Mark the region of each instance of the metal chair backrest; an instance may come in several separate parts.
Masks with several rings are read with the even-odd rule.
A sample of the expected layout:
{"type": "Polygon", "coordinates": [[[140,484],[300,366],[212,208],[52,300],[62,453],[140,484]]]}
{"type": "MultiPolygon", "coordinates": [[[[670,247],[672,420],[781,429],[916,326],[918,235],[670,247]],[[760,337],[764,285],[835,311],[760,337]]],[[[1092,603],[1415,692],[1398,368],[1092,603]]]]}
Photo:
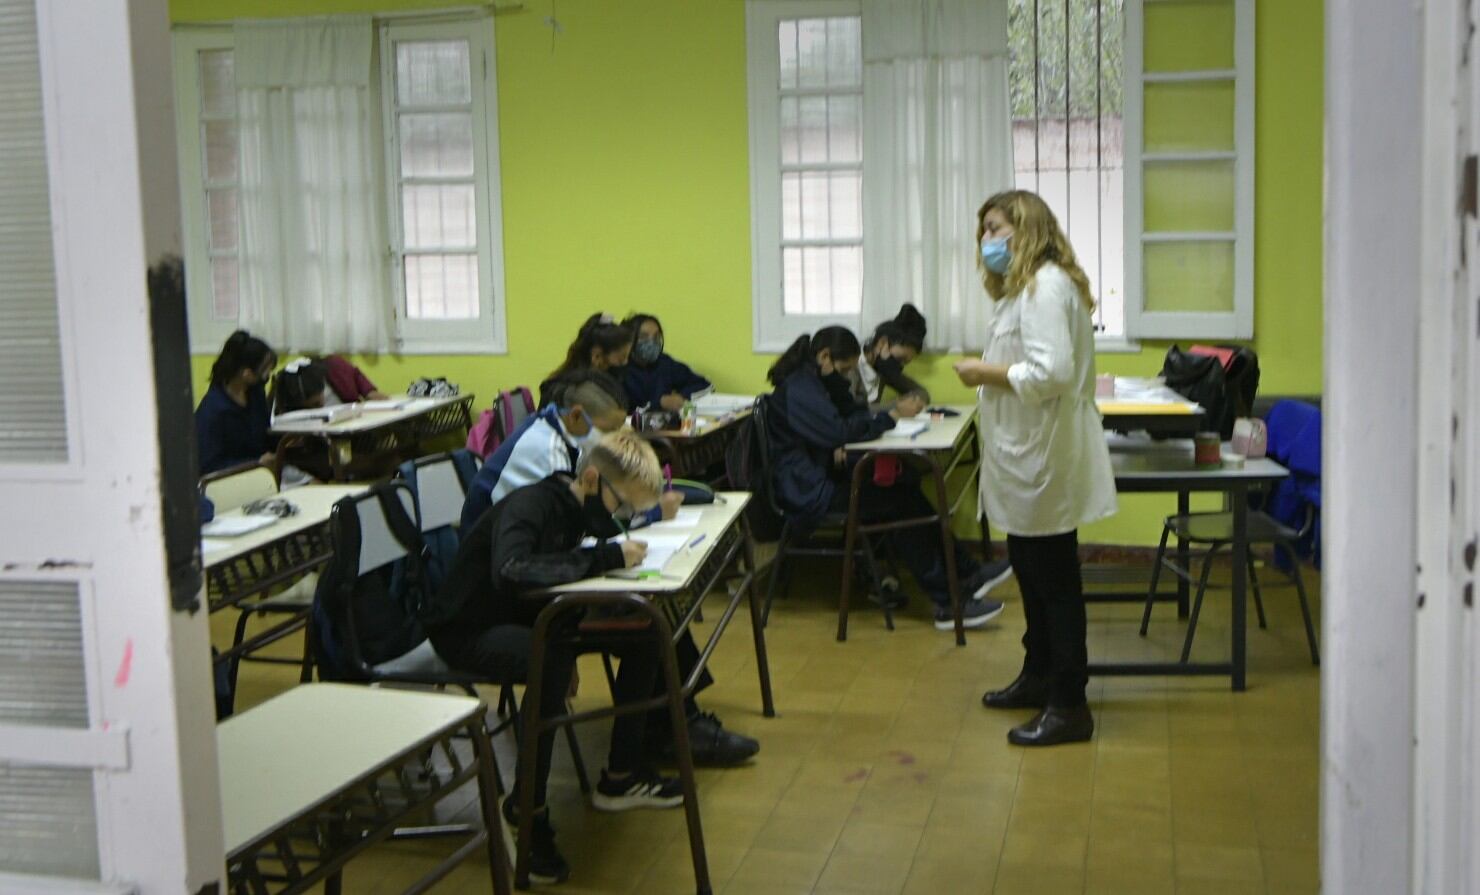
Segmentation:
{"type": "Polygon", "coordinates": [[[270,467],[259,464],[255,464],[214,473],[201,478],[200,491],[215,506],[217,513],[239,507],[256,500],[275,496],[279,490],[278,479],[270,467]]]}
{"type": "MultiPolygon", "coordinates": [[[[407,550],[396,536],[379,496],[379,488],[352,499],[359,524],[360,541],[357,567],[359,576],[381,568],[406,556],[407,550]]],[[[410,490],[404,483],[392,482],[381,487],[393,490],[404,508],[409,519],[415,524],[418,517],[416,502],[410,490]]]]}

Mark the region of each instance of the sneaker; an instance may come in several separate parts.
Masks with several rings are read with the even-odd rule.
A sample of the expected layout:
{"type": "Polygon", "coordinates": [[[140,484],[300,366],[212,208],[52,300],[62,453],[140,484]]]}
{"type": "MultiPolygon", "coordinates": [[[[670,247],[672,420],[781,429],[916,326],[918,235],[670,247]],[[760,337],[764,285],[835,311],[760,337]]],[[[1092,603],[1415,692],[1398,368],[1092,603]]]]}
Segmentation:
{"type": "MultiPolygon", "coordinates": [[[[556,846],[554,830],[550,823],[548,809],[535,812],[532,822],[531,850],[529,857],[529,872],[531,884],[552,885],[566,881],[570,875],[570,867],[556,846]]],[[[515,832],[519,826],[517,814],[517,797],[512,794],[504,797],[500,810],[504,821],[502,826],[507,854],[511,865],[517,862],[516,854],[517,842],[515,832]]]]}
{"type": "MultiPolygon", "coordinates": [[[[984,625],[1002,613],[1005,604],[997,601],[972,598],[963,605],[963,627],[968,628],[976,628],[984,625]]],[[[947,631],[954,631],[954,619],[949,606],[936,606],[934,623],[936,630],[947,631]]]]}
{"type": "Polygon", "coordinates": [[[977,599],[983,598],[996,587],[1012,578],[1013,572],[1010,562],[1004,560],[987,562],[980,566],[961,583],[962,593],[977,599]]]}
{"type": "Polygon", "coordinates": [[[683,802],[682,784],[677,778],[665,777],[652,768],[644,768],[633,772],[621,781],[614,780],[605,769],[592,795],[592,805],[600,811],[617,812],[641,808],[671,808],[680,806],[683,802]]]}

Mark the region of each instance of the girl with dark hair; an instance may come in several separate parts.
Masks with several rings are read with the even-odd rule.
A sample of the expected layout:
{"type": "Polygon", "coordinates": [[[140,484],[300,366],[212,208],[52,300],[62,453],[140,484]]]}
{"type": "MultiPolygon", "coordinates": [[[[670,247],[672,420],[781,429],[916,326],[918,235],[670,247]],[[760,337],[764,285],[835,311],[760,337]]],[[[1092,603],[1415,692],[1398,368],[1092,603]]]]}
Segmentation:
{"type": "Polygon", "coordinates": [[[864,345],[855,374],[851,377],[854,398],[869,407],[882,404],[885,385],[900,395],[916,394],[927,404],[931,398],[924,386],[904,373],[903,368],[914,360],[923,350],[927,327],[926,320],[912,304],[905,303],[894,318],[878,325],[870,339],[864,345]]]}
{"type": "Polygon", "coordinates": [[[300,357],[289,363],[273,378],[272,403],[274,414],[280,414],[305,409],[320,408],[330,404],[342,403],[328,385],[327,372],[323,364],[307,357],[300,357]]]}
{"type": "Polygon", "coordinates": [[[202,475],[252,461],[272,462],[269,440],[270,410],[265,388],[277,363],[277,356],[270,346],[242,329],[229,336],[211,370],[210,387],[195,411],[199,471],[202,475]]]}
{"type": "Polygon", "coordinates": [[[712,388],[710,381],[664,352],[664,332],[659,319],[650,314],[634,313],[621,323],[633,333],[635,341],[622,382],[635,409],[679,411],[689,399],[712,388]]]}
{"type": "MultiPolygon", "coordinates": [[[[849,502],[846,444],[878,438],[902,419],[916,415],[925,404],[917,395],[905,394],[888,410],[873,411],[853,401],[847,377],[857,364],[862,350],[854,334],[844,327],[832,326],[798,338],[772,366],[767,376],[775,388],[767,403],[766,433],[772,465],[772,487],[790,522],[806,531],[816,526],[830,513],[847,513],[849,502]]],[[[892,533],[897,549],[935,605],[934,622],[938,630],[954,629],[943,547],[938,528],[921,525],[892,533]]],[[[889,487],[865,481],[860,505],[863,522],[906,519],[935,513],[912,477],[907,477],[889,487]]],[[[1004,576],[1005,564],[980,565],[957,544],[956,560],[962,594],[969,597],[962,609],[966,627],[981,626],[1001,612],[1003,604],[982,598],[1004,576]]]]}
{"type": "Polygon", "coordinates": [[[570,345],[564,362],[540,384],[539,406],[544,407],[550,402],[549,383],[572,372],[589,369],[608,373],[627,364],[634,338],[632,330],[616,321],[609,314],[597,313],[588,318],[582,325],[575,340],[570,345]]]}

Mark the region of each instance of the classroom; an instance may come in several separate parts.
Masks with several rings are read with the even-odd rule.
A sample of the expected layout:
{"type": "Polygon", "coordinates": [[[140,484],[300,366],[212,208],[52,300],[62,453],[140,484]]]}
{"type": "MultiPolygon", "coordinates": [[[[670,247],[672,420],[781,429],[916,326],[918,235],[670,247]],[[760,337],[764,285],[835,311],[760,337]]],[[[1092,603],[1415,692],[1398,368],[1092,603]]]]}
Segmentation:
{"type": "Polygon", "coordinates": [[[1477,36],[1462,0],[0,0],[0,630],[0,894],[561,892],[573,895],[1480,894],[1480,629],[1473,598],[1480,513],[1480,204],[1477,36]]]}

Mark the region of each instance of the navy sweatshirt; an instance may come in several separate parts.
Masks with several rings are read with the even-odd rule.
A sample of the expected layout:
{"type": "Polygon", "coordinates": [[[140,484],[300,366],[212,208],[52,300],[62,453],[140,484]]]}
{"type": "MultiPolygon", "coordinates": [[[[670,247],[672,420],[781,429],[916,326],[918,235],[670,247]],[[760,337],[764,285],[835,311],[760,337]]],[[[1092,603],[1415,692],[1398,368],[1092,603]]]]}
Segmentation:
{"type": "Polygon", "coordinates": [[[686,365],[664,353],[651,366],[643,367],[632,361],[625,368],[623,375],[623,385],[634,408],[648,407],[656,409],[662,397],[676,392],[686,398],[711,387],[711,383],[686,365]]]}
{"type": "Polygon", "coordinates": [[[269,435],[270,411],[264,387],[259,385],[248,390],[246,406],[237,405],[222,386],[212,385],[194,412],[200,475],[206,474],[259,459],[271,446],[269,435]]]}

